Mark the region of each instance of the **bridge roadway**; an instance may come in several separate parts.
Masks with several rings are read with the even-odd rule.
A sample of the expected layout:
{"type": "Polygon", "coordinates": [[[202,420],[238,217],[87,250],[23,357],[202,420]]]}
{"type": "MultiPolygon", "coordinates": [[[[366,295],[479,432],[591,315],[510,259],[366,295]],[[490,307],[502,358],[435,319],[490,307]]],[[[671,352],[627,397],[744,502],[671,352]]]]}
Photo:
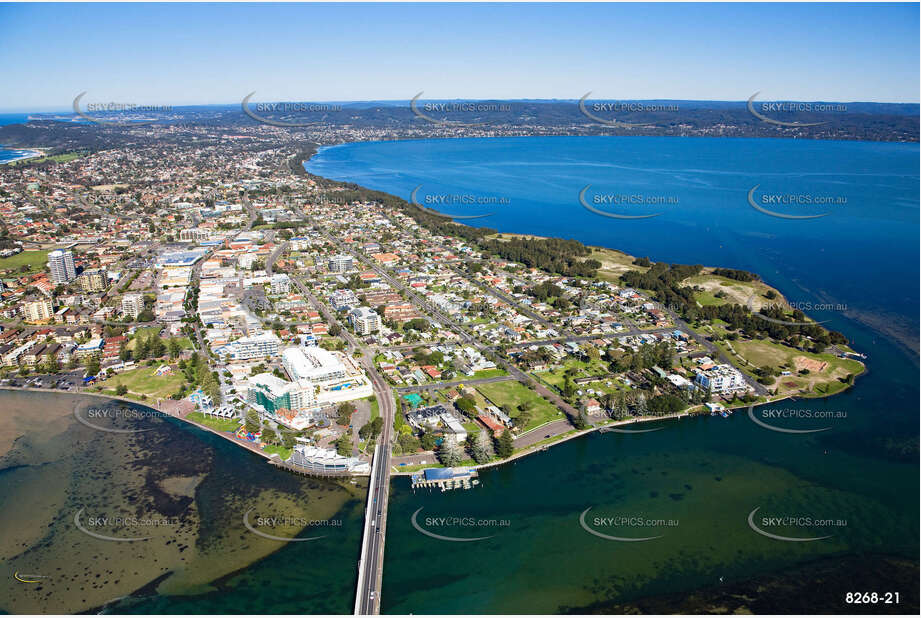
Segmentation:
{"type": "Polygon", "coordinates": [[[380,588],[382,579],[389,482],[391,463],[391,453],[390,444],[393,422],[394,405],[392,396],[387,385],[374,370],[372,365],[369,371],[379,403],[380,412],[383,419],[383,429],[373,456],[365,518],[354,611],[355,615],[375,615],[380,613],[380,588]]]}
{"type": "MultiPolygon", "coordinates": [[[[382,575],[391,460],[391,444],[395,409],[394,396],[390,387],[377,371],[373,361],[373,352],[350,334],[346,328],[340,325],[335,315],[304,283],[299,276],[293,276],[292,281],[301,292],[331,325],[341,326],[341,336],[347,341],[347,354],[359,349],[362,355],[359,361],[370,378],[383,422],[382,433],[378,438],[372,459],[360,558],[358,566],[358,577],[354,610],[354,615],[377,615],[380,610],[380,590],[382,575]]],[[[273,254],[271,262],[278,256],[273,254]]]]}

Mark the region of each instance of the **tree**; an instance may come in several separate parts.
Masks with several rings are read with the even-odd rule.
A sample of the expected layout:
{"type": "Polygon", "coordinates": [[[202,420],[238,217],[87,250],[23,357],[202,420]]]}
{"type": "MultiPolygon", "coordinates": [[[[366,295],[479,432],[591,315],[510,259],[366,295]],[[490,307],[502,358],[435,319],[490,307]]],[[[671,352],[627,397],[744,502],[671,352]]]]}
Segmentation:
{"type": "Polygon", "coordinates": [[[476,436],[472,449],[472,453],[474,460],[478,463],[485,463],[491,460],[495,455],[492,438],[486,430],[482,429],[476,436]]]}
{"type": "Polygon", "coordinates": [[[131,352],[127,346],[127,341],[122,341],[119,347],[119,359],[123,362],[128,361],[131,357],[131,352]]]}
{"type": "Polygon", "coordinates": [[[176,337],[170,337],[168,344],[168,349],[169,355],[171,359],[176,359],[180,354],[182,349],[181,345],[176,337]]]}
{"type": "Polygon", "coordinates": [[[464,458],[464,453],[455,436],[452,433],[444,438],[438,450],[438,457],[442,464],[448,467],[453,467],[458,465],[464,458]]]}
{"type": "Polygon", "coordinates": [[[123,384],[119,384],[116,388],[116,394],[120,396],[126,395],[128,391],[127,386],[123,384]]]}
{"type": "Polygon", "coordinates": [[[383,425],[383,420],[380,416],[365,424],[359,431],[359,435],[362,440],[367,440],[370,438],[376,438],[381,433],[383,425]]]}
{"type": "Polygon", "coordinates": [[[166,346],[159,335],[151,335],[149,341],[150,356],[157,358],[161,357],[165,354],[166,346]]]}
{"type": "Polygon", "coordinates": [[[348,402],[344,402],[339,405],[338,410],[338,422],[340,425],[347,426],[350,422],[351,416],[355,410],[354,406],[348,402]]]}
{"type": "Polygon", "coordinates": [[[296,444],[296,433],[282,429],[280,432],[280,437],[282,444],[285,448],[293,448],[296,444]]]}
{"type": "Polygon", "coordinates": [[[149,351],[149,340],[140,333],[135,337],[134,356],[138,361],[147,358],[149,351]]]}
{"type": "Polygon", "coordinates": [[[513,440],[510,432],[507,428],[498,438],[495,450],[496,454],[501,458],[505,459],[511,456],[514,450],[513,440]]]}
{"type": "Polygon", "coordinates": [[[259,431],[261,427],[261,423],[258,417],[255,412],[250,412],[246,414],[244,426],[246,432],[255,434],[259,431]]]}
{"type": "Polygon", "coordinates": [[[435,437],[433,433],[429,431],[425,431],[422,435],[420,439],[420,444],[423,450],[430,451],[434,449],[435,445],[435,437]]]}
{"type": "Polygon", "coordinates": [[[342,456],[348,457],[352,455],[352,441],[349,432],[345,432],[335,442],[337,453],[342,456]]]}
{"type": "Polygon", "coordinates": [[[57,358],[54,354],[49,353],[46,356],[45,368],[48,373],[57,373],[60,369],[60,364],[57,358]]]}
{"type": "Polygon", "coordinates": [[[99,374],[100,368],[100,363],[98,358],[94,354],[88,361],[86,365],[86,371],[87,375],[91,376],[95,376],[99,374]]]}
{"type": "Polygon", "coordinates": [[[274,445],[278,443],[279,439],[277,434],[273,429],[269,427],[263,428],[261,438],[263,442],[274,445]]]}
{"type": "Polygon", "coordinates": [[[457,399],[454,404],[457,409],[469,417],[471,417],[475,414],[476,408],[475,400],[466,396],[457,399]]]}
{"type": "Polygon", "coordinates": [[[398,438],[398,443],[404,453],[414,453],[420,449],[420,441],[410,433],[401,433],[398,438]]]}

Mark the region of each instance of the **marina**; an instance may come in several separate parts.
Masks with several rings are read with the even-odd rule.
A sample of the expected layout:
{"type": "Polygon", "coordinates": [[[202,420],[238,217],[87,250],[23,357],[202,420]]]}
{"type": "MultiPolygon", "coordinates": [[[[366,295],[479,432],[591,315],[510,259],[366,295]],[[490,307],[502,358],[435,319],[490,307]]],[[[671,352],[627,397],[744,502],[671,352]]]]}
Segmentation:
{"type": "Polygon", "coordinates": [[[469,489],[479,484],[478,474],[475,469],[454,467],[456,468],[427,468],[411,476],[411,485],[412,489],[421,488],[438,488],[443,492],[458,489],[469,489]]]}

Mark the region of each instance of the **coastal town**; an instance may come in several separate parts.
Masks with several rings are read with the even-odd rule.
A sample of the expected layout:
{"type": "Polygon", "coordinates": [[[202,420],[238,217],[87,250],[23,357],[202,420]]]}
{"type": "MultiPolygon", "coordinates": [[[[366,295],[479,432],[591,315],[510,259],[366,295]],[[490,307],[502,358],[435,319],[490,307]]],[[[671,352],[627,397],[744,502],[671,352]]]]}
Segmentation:
{"type": "Polygon", "coordinates": [[[392,473],[410,475],[430,468],[490,465],[595,429],[692,414],[728,415],[732,409],[785,397],[827,396],[846,388],[863,369],[841,337],[809,323],[774,290],[747,272],[689,266],[680,276],[692,296],[693,311],[656,293],[655,275],[671,281],[677,268],[578,243],[560,249],[578,256],[569,269],[540,267],[541,240],[458,225],[400,200],[383,199],[303,172],[304,151],[287,147],[240,149],[235,157],[216,147],[173,146],[149,150],[125,147],[34,165],[4,166],[0,171],[2,317],[0,386],[91,393],[139,402],[218,432],[288,468],[315,474],[370,474],[374,451],[385,441],[392,473]],[[739,322],[718,313],[747,304],[750,312],[739,322]],[[778,328],[777,321],[808,326],[778,328]]]}

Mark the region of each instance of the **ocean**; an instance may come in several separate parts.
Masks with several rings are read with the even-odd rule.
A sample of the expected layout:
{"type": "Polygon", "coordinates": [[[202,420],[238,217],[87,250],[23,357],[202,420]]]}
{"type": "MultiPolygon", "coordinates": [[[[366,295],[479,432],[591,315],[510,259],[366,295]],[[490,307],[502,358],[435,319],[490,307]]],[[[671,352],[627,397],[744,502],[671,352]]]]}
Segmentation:
{"type": "MultiPolygon", "coordinates": [[[[15,160],[21,158],[23,155],[28,154],[28,151],[16,149],[5,149],[0,143],[0,164],[15,160]]],[[[0,126],[12,124],[25,123],[27,122],[29,114],[15,113],[4,113],[0,115],[0,126]]]]}
{"type": "MultiPolygon", "coordinates": [[[[304,166],[309,172],[393,193],[445,213],[490,216],[463,222],[510,232],[570,238],[657,260],[738,268],[756,272],[815,318],[844,333],[866,360],[868,370],[848,392],[822,400],[786,401],[771,407],[826,419],[786,427],[831,427],[828,431],[794,435],[763,430],[745,414],[661,422],[662,431],[635,435],[597,434],[480,474],[481,485],[471,491],[439,493],[411,490],[405,477],[393,480],[382,601],[386,613],[541,613],[655,605],[662,612],[674,611],[685,592],[702,591],[699,604],[788,573],[779,586],[806,586],[791,597],[794,611],[808,609],[821,593],[833,594],[824,611],[847,611],[843,591],[862,588],[853,565],[899,565],[891,582],[917,582],[918,526],[918,242],[919,206],[918,145],[797,140],[624,137],[555,137],[358,143],[324,148],[304,166]],[[586,509],[590,528],[604,530],[606,518],[619,517],[614,537],[657,537],[643,542],[602,540],[579,524],[586,509]],[[820,539],[794,543],[763,536],[749,526],[749,517],[763,528],[783,518],[782,536],[820,539]],[[486,538],[470,542],[450,542],[428,536],[412,524],[413,513],[423,529],[453,537],[486,538]],[[613,218],[592,212],[580,200],[580,193],[589,207],[612,215],[658,215],[642,219],[613,218]],[[783,215],[827,215],[809,220],[774,217],[764,210],[783,215]],[[446,527],[440,517],[469,522],[446,527]],[[631,527],[630,521],[657,525],[631,527]]],[[[760,610],[790,609],[769,603],[760,610]]]]}

